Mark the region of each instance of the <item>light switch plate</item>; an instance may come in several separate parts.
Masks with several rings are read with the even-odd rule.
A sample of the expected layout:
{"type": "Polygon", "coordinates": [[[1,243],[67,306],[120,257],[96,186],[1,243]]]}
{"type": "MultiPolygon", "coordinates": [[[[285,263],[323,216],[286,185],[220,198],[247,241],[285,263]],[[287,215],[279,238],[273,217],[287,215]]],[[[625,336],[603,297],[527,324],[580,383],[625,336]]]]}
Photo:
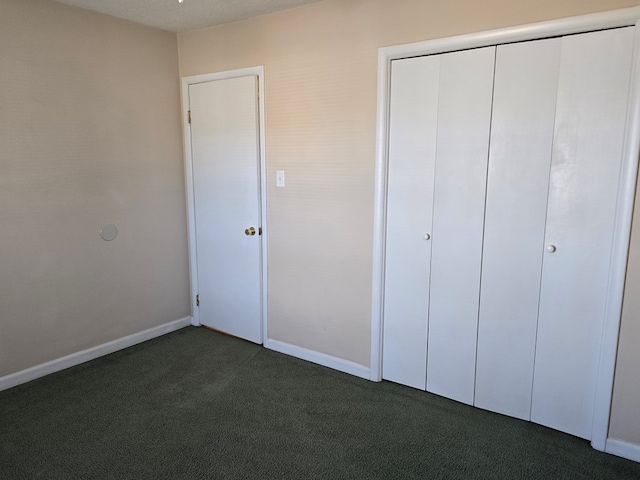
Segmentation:
{"type": "Polygon", "coordinates": [[[277,170],[276,173],[276,187],[283,188],[285,187],[285,174],[284,170],[277,170]]]}

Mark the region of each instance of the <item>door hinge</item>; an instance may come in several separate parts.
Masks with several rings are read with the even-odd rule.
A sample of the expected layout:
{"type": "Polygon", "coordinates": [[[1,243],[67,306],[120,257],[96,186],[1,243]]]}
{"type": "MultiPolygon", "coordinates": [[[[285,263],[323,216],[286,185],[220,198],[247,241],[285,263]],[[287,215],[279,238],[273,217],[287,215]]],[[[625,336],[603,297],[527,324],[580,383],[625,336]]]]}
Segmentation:
{"type": "Polygon", "coordinates": [[[199,294],[197,294],[196,297],[196,306],[199,306],[200,302],[199,301],[199,294]]]}
{"type": "Polygon", "coordinates": [[[188,123],[191,124],[191,110],[188,110],[188,123]]]}

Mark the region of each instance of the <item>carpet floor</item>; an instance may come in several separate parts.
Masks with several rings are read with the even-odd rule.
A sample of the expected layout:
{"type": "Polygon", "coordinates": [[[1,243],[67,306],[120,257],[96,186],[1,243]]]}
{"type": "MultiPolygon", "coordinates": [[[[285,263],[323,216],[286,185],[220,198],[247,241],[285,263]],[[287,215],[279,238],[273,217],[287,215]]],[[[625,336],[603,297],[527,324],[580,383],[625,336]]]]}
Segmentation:
{"type": "Polygon", "coordinates": [[[477,409],[424,392],[387,382],[375,383],[325,368],[202,328],[190,327],[0,393],[0,479],[389,479],[609,479],[613,480],[640,479],[640,464],[593,450],[586,441],[537,425],[477,409]]]}

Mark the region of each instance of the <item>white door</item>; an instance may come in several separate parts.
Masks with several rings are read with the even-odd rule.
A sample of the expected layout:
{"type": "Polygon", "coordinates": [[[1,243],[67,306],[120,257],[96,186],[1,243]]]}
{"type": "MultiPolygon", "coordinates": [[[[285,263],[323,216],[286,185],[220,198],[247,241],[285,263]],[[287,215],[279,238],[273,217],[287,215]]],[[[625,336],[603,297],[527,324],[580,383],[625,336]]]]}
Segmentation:
{"type": "Polygon", "coordinates": [[[486,177],[490,122],[495,46],[461,52],[394,61],[392,67],[391,90],[389,164],[383,346],[383,378],[429,391],[468,403],[473,403],[478,307],[486,177]]]}
{"type": "Polygon", "coordinates": [[[191,135],[197,254],[197,275],[199,299],[199,319],[201,324],[226,333],[258,343],[262,343],[261,295],[260,182],[258,89],[256,76],[251,75],[189,85],[189,106],[191,113],[191,135]]]}
{"type": "Polygon", "coordinates": [[[531,416],[531,420],[583,438],[591,438],[594,402],[608,280],[629,88],[633,40],[633,27],[565,37],[562,46],[545,242],[546,249],[543,264],[531,416]]]}
{"type": "Polygon", "coordinates": [[[556,99],[561,38],[498,46],[497,51],[486,207],[484,247],[480,304],[475,400],[476,406],[523,419],[530,419],[531,394],[534,363],[540,280],[556,99]]]}
{"type": "Polygon", "coordinates": [[[495,47],[482,48],[441,55],[437,132],[437,143],[433,213],[433,223],[427,366],[427,391],[470,404],[474,402],[474,389],[478,316],[485,202],[485,195],[493,87],[495,47]]]}
{"type": "Polygon", "coordinates": [[[424,390],[426,386],[427,331],[431,250],[432,209],[436,144],[437,113],[440,57],[435,56],[393,61],[392,67],[389,145],[389,167],[388,190],[383,343],[383,378],[392,381],[424,390]]]}

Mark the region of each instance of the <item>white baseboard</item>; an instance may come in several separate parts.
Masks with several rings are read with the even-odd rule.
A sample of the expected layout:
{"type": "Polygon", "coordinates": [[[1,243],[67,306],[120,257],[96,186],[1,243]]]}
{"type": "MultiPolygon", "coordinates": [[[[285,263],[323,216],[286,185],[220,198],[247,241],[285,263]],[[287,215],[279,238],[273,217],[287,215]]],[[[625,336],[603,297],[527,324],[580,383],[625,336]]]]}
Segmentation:
{"type": "Polygon", "coordinates": [[[264,347],[282,353],[296,357],[305,360],[349,374],[369,380],[370,378],[370,368],[364,366],[350,361],[283,342],[271,339],[267,339],[264,343],[264,347]]]}
{"type": "Polygon", "coordinates": [[[166,334],[190,325],[192,320],[190,316],[173,321],[91,348],[32,367],[15,373],[0,377],[0,391],[22,384],[49,374],[57,372],[134,345],[166,334]]]}
{"type": "Polygon", "coordinates": [[[625,442],[617,439],[608,438],[606,444],[605,451],[608,453],[638,462],[640,462],[640,445],[632,443],[625,442]]]}

